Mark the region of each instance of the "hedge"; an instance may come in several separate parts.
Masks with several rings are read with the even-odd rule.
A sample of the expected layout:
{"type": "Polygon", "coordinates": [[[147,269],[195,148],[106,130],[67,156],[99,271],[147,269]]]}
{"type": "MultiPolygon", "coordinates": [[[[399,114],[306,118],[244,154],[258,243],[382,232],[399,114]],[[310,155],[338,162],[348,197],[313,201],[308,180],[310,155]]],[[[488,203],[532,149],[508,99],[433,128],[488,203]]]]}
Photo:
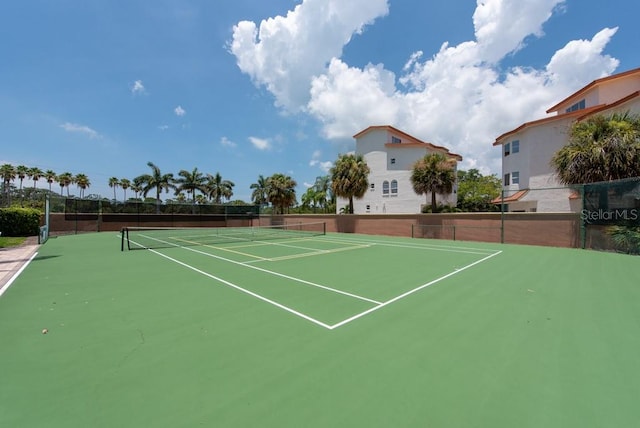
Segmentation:
{"type": "Polygon", "coordinates": [[[0,232],[2,236],[37,236],[39,233],[40,219],[42,215],[41,211],[36,209],[30,208],[10,207],[12,208],[0,208],[0,232]]]}

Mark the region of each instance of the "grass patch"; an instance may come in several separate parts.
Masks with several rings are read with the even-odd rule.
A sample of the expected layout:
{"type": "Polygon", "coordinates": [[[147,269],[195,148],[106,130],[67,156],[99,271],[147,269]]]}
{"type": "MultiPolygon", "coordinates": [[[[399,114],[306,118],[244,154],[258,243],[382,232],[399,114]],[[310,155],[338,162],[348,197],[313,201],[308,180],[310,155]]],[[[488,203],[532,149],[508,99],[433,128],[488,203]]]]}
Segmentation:
{"type": "Polygon", "coordinates": [[[0,235],[0,248],[4,248],[17,246],[22,244],[27,239],[24,237],[1,237],[0,235]]]}

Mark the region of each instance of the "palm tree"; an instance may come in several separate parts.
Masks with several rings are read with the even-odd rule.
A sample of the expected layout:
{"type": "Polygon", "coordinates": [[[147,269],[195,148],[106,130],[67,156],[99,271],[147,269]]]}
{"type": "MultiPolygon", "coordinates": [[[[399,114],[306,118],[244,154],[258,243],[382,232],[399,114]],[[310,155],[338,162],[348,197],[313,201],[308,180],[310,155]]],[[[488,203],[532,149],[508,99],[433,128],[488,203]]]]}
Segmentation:
{"type": "Polygon", "coordinates": [[[139,176],[134,179],[134,182],[141,183],[143,196],[145,198],[150,190],[155,189],[156,195],[157,212],[159,213],[161,202],[160,195],[163,189],[166,193],[170,189],[175,189],[176,187],[173,183],[174,179],[172,173],[162,174],[161,169],[152,162],[148,162],[147,165],[151,168],[152,172],[151,174],[144,174],[139,176]]]}
{"type": "Polygon", "coordinates": [[[57,176],[55,172],[52,170],[47,170],[44,174],[44,176],[46,180],[49,185],[49,189],[50,193],[52,191],[51,189],[52,183],[56,181],[57,180],[57,176]]]}
{"type": "Polygon", "coordinates": [[[258,205],[262,205],[266,204],[268,200],[267,187],[267,179],[265,179],[263,175],[259,175],[257,182],[250,185],[250,189],[254,189],[251,196],[251,200],[258,205]]]}
{"type": "Polygon", "coordinates": [[[5,194],[6,202],[9,205],[10,195],[10,183],[15,180],[16,176],[16,171],[14,166],[10,164],[3,164],[0,168],[0,175],[3,181],[3,193],[5,194]]]}
{"type": "Polygon", "coordinates": [[[16,167],[16,174],[18,178],[20,181],[20,185],[19,189],[21,193],[22,191],[23,180],[28,176],[29,168],[23,165],[20,165],[16,167]]]}
{"type": "Polygon", "coordinates": [[[186,170],[180,170],[178,174],[180,177],[174,180],[177,185],[176,194],[180,192],[184,191],[188,194],[192,194],[192,203],[195,204],[196,198],[196,190],[204,191],[207,180],[197,167],[190,172],[186,170]]]}
{"type": "Polygon", "coordinates": [[[80,173],[75,176],[73,181],[74,181],[77,186],[80,190],[80,198],[84,198],[84,192],[89,186],[90,188],[90,182],[89,177],[84,174],[80,173]]]}
{"type": "Polygon", "coordinates": [[[223,180],[219,172],[218,171],[215,175],[207,174],[207,182],[205,185],[206,192],[209,197],[214,200],[215,204],[220,204],[223,198],[230,199],[233,194],[233,188],[235,185],[234,183],[228,180],[223,180]]]}
{"type": "Polygon", "coordinates": [[[306,208],[311,207],[314,213],[316,212],[316,207],[319,202],[319,192],[317,192],[314,186],[309,187],[301,197],[302,206],[306,208]]]}
{"type": "Polygon", "coordinates": [[[335,164],[331,169],[331,189],[335,195],[349,199],[349,203],[348,212],[353,214],[353,198],[362,198],[369,187],[368,182],[368,177],[370,170],[362,155],[356,154],[346,154],[339,156],[335,164]]]}
{"type": "Polygon", "coordinates": [[[120,186],[123,190],[123,201],[125,201],[127,200],[126,195],[126,190],[131,187],[131,181],[128,179],[124,178],[120,180],[120,186]]]}
{"type": "Polygon", "coordinates": [[[576,123],[571,127],[568,144],[561,148],[551,159],[551,164],[555,169],[559,181],[566,185],[591,183],[640,176],[640,116],[627,113],[614,114],[608,117],[598,115],[576,123]]]}
{"type": "Polygon", "coordinates": [[[63,190],[65,186],[67,189],[67,196],[69,196],[69,187],[73,182],[73,175],[69,172],[65,172],[57,176],[57,178],[58,182],[61,188],[61,197],[63,194],[63,190]]]}
{"type": "Polygon", "coordinates": [[[36,189],[37,182],[42,177],[44,173],[43,172],[40,168],[36,167],[31,167],[28,172],[29,177],[30,176],[34,183],[34,189],[36,189]]]}
{"type": "Polygon", "coordinates": [[[291,177],[277,172],[267,179],[267,189],[268,201],[272,203],[274,207],[274,212],[277,213],[279,207],[280,209],[280,213],[284,215],[285,209],[293,205],[296,201],[295,188],[297,184],[291,177]]]}
{"type": "Polygon", "coordinates": [[[327,212],[327,207],[329,200],[333,200],[333,194],[331,191],[331,179],[328,175],[317,177],[313,186],[316,193],[317,200],[318,204],[322,207],[324,212],[327,212]]]}
{"type": "Polygon", "coordinates": [[[415,193],[419,195],[431,193],[431,210],[434,214],[437,210],[436,194],[450,194],[453,190],[456,178],[455,169],[455,160],[448,158],[443,154],[435,152],[426,155],[414,164],[410,179],[415,193]]]}
{"type": "Polygon", "coordinates": [[[110,177],[108,181],[108,184],[110,188],[113,188],[113,195],[114,197],[113,199],[115,202],[116,198],[116,190],[120,183],[120,180],[116,177],[110,177]]]}

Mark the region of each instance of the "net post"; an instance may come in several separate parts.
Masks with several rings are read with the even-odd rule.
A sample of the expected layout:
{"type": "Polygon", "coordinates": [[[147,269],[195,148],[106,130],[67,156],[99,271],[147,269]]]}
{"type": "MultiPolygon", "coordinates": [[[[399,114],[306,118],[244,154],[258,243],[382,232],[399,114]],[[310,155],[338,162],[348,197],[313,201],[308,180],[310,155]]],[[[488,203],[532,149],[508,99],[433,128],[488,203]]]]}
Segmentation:
{"type": "Polygon", "coordinates": [[[326,235],[326,222],[323,222],[323,235],[326,235]]]}
{"type": "MultiPolygon", "coordinates": [[[[121,230],[121,251],[124,251],[124,245],[125,239],[126,227],[123,227],[121,230]]],[[[127,241],[128,243],[128,240],[127,241]]]]}
{"type": "Polygon", "coordinates": [[[415,224],[411,224],[411,238],[415,238],[414,232],[415,224]]]}

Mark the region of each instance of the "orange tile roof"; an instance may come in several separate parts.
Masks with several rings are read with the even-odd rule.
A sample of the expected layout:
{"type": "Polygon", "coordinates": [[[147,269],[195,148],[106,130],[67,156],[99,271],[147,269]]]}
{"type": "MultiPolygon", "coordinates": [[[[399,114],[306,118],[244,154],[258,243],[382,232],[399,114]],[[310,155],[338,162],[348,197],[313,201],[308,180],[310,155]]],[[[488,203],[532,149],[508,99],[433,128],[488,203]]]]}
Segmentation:
{"type": "Polygon", "coordinates": [[[612,75],[595,80],[581,89],[569,96],[564,99],[552,107],[547,110],[547,114],[558,110],[560,105],[564,104],[571,99],[578,97],[593,88],[606,82],[613,80],[630,76],[636,74],[640,74],[640,68],[636,68],[628,71],[612,75]]]}
{"type": "Polygon", "coordinates": [[[502,196],[495,198],[491,201],[491,203],[496,204],[512,202],[516,202],[517,201],[523,197],[528,193],[529,189],[526,189],[518,191],[512,195],[503,198],[502,200],[502,196]]]}
{"type": "Polygon", "coordinates": [[[518,127],[512,130],[508,131],[497,137],[493,145],[494,146],[504,144],[499,140],[501,140],[526,128],[557,120],[562,119],[577,117],[601,108],[606,105],[599,105],[584,109],[558,115],[548,117],[524,123],[518,127]]]}
{"type": "Polygon", "coordinates": [[[454,158],[459,161],[462,161],[462,156],[458,154],[452,153],[446,147],[440,146],[427,142],[425,142],[390,125],[379,125],[375,126],[370,126],[354,135],[353,138],[356,139],[374,130],[384,130],[389,131],[406,138],[410,140],[410,142],[396,143],[386,143],[385,146],[389,147],[391,146],[399,148],[412,147],[417,147],[425,145],[434,150],[442,152],[446,155],[454,158]]]}

